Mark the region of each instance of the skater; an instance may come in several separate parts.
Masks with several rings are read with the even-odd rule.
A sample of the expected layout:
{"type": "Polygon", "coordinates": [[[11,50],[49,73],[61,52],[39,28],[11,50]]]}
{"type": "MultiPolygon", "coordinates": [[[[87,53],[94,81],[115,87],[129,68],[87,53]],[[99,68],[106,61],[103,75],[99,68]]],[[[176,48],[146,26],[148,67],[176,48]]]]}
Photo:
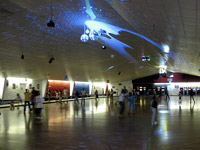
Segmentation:
{"type": "Polygon", "coordinates": [[[82,100],[81,99],[81,104],[84,103],[85,105],[85,100],[86,92],[84,88],[83,88],[81,92],[82,100]]]}
{"type": "Polygon", "coordinates": [[[26,89],[24,95],[25,96],[24,103],[24,115],[26,112],[26,105],[28,104],[29,109],[29,113],[31,113],[32,110],[30,104],[31,97],[31,93],[28,92],[28,89],[26,89]]]}
{"type": "Polygon", "coordinates": [[[182,102],[182,100],[181,100],[183,93],[182,95],[182,90],[180,90],[179,93],[179,104],[183,103],[182,102]]]}
{"type": "Polygon", "coordinates": [[[167,89],[166,91],[166,101],[168,102],[170,99],[169,94],[167,89]]]}
{"type": "Polygon", "coordinates": [[[119,118],[122,118],[123,116],[124,108],[124,104],[126,93],[126,92],[123,88],[121,92],[121,93],[118,99],[120,105],[119,114],[119,118]]]}
{"type": "Polygon", "coordinates": [[[65,87],[63,91],[64,96],[64,100],[65,98],[67,103],[68,103],[68,89],[65,87]]]}
{"type": "Polygon", "coordinates": [[[134,95],[130,92],[129,91],[128,101],[130,102],[129,107],[129,115],[131,112],[131,107],[133,107],[133,114],[135,114],[135,101],[134,103],[135,99],[135,95],[134,95]]]}
{"type": "Polygon", "coordinates": [[[98,91],[96,89],[95,94],[95,99],[97,102],[98,96],[98,91]]]}
{"type": "Polygon", "coordinates": [[[190,91],[190,102],[191,104],[191,100],[192,98],[194,103],[195,103],[194,96],[193,98],[194,94],[194,93],[192,89],[190,91]]]}
{"type": "Polygon", "coordinates": [[[37,125],[41,124],[41,114],[43,106],[44,99],[43,98],[40,94],[40,93],[38,90],[38,94],[35,98],[36,106],[35,107],[35,111],[36,117],[35,124],[37,124],[37,125]]]}
{"type": "Polygon", "coordinates": [[[157,106],[158,104],[156,94],[154,94],[151,104],[153,114],[152,115],[152,125],[157,125],[156,117],[157,111],[157,106]]]}

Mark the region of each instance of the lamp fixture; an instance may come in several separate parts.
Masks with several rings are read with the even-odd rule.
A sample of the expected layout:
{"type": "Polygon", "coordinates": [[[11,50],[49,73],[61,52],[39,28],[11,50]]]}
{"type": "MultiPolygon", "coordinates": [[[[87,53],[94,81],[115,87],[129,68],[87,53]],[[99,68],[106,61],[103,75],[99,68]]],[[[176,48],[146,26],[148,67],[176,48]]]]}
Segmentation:
{"type": "Polygon", "coordinates": [[[51,1],[51,18],[47,24],[48,27],[55,27],[55,24],[52,18],[53,14],[52,16],[52,0],[51,1]]]}
{"type": "Polygon", "coordinates": [[[54,60],[56,60],[52,57],[49,61],[50,65],[53,61],[54,60]]]}

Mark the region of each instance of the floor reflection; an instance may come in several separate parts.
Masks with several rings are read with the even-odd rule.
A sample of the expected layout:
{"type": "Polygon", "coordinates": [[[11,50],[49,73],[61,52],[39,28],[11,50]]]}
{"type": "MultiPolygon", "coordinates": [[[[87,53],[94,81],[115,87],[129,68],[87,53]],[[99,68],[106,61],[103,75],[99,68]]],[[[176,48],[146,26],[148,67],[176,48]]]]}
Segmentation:
{"type": "Polygon", "coordinates": [[[97,101],[94,99],[88,100],[84,103],[77,103],[72,101],[68,103],[61,103],[45,104],[42,113],[42,125],[39,126],[34,124],[34,114],[28,114],[24,115],[22,106],[19,110],[10,111],[9,109],[1,109],[0,124],[0,149],[15,149],[17,144],[19,149],[100,149],[129,149],[134,146],[135,149],[179,149],[180,144],[175,144],[182,142],[186,149],[191,149],[200,146],[198,139],[200,130],[199,127],[200,122],[199,118],[200,106],[199,97],[195,97],[196,103],[190,103],[189,98],[186,96],[182,98],[182,103],[180,104],[177,96],[171,96],[170,100],[168,103],[163,96],[159,105],[157,118],[159,126],[151,127],[151,118],[152,114],[151,109],[151,97],[144,96],[135,104],[136,110],[135,114],[128,114],[128,102],[126,102],[125,109],[124,118],[118,119],[119,105],[116,101],[118,99],[115,97],[113,102],[105,98],[101,98],[97,101]],[[195,139],[192,141],[188,140],[188,138],[195,139]],[[193,148],[192,145],[196,145],[193,148]]]}

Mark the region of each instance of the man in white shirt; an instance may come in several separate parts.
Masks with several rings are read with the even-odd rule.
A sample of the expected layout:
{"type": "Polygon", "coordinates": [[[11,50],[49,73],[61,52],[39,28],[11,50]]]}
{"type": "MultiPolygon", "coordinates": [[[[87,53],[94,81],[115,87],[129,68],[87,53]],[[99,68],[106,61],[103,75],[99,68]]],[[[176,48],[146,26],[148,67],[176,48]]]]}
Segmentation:
{"type": "Polygon", "coordinates": [[[65,87],[63,91],[64,96],[64,100],[65,98],[68,104],[68,89],[65,87]]]}

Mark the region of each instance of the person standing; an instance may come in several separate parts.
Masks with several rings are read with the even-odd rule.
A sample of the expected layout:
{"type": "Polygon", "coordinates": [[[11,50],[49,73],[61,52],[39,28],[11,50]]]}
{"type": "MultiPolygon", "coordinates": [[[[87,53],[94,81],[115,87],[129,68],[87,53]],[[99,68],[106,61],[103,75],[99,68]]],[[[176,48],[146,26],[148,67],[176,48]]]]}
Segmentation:
{"type": "Polygon", "coordinates": [[[79,102],[79,98],[78,100],[79,94],[79,92],[77,90],[75,93],[75,100],[78,104],[79,102]]]}
{"type": "Polygon", "coordinates": [[[24,103],[24,115],[26,112],[26,105],[28,104],[29,109],[29,113],[31,113],[32,110],[30,104],[31,97],[31,93],[28,92],[28,89],[26,89],[24,95],[25,96],[24,103]]]}
{"type": "Polygon", "coordinates": [[[41,124],[41,114],[43,106],[44,99],[43,98],[40,94],[39,90],[38,93],[38,94],[35,98],[35,104],[36,102],[35,111],[36,117],[35,124],[41,124]]]}
{"type": "Polygon", "coordinates": [[[99,99],[98,94],[98,90],[96,90],[95,93],[95,99],[97,102],[98,97],[99,99]]]}
{"type": "Polygon", "coordinates": [[[167,88],[166,91],[166,99],[167,103],[169,99],[170,100],[169,94],[167,88]]]}
{"type": "Polygon", "coordinates": [[[152,117],[152,125],[157,125],[156,117],[157,113],[157,106],[158,104],[156,95],[155,93],[151,102],[152,112],[153,112],[152,117]]]}
{"type": "Polygon", "coordinates": [[[113,103],[113,96],[114,92],[112,88],[110,94],[111,103],[113,103]]]}
{"type": "Polygon", "coordinates": [[[18,110],[19,108],[20,102],[22,106],[22,100],[19,93],[17,93],[17,96],[15,100],[18,102],[18,110]]]}
{"type": "Polygon", "coordinates": [[[85,105],[85,100],[86,92],[84,88],[83,88],[81,92],[82,99],[81,103],[82,105],[82,101],[85,105]]]}
{"type": "Polygon", "coordinates": [[[37,95],[38,91],[36,91],[34,87],[32,87],[31,98],[32,109],[34,110],[35,104],[35,96],[37,95]]]}
{"type": "Polygon", "coordinates": [[[182,90],[180,90],[179,93],[179,104],[183,103],[182,102],[182,100],[181,100],[183,93],[182,95],[182,90]]]}
{"type": "Polygon", "coordinates": [[[55,90],[56,102],[57,103],[59,99],[59,94],[58,90],[55,90]]]}
{"type": "Polygon", "coordinates": [[[65,87],[63,91],[64,96],[64,100],[65,98],[67,103],[68,103],[68,89],[65,87]]]}
{"type": "Polygon", "coordinates": [[[51,90],[49,88],[47,93],[48,97],[48,101],[50,102],[51,96],[51,90]]]}
{"type": "Polygon", "coordinates": [[[191,104],[191,100],[192,98],[194,103],[195,103],[194,96],[193,98],[194,94],[193,89],[191,89],[190,92],[190,102],[191,104]]]}
{"type": "Polygon", "coordinates": [[[123,88],[121,92],[121,93],[118,99],[120,107],[119,112],[119,118],[122,118],[123,117],[124,107],[125,95],[126,97],[126,92],[123,88]]]}
{"type": "Polygon", "coordinates": [[[135,102],[134,104],[135,99],[135,95],[130,92],[128,98],[129,103],[130,101],[129,110],[129,115],[131,112],[131,107],[133,107],[133,114],[135,114],[135,102]]]}
{"type": "Polygon", "coordinates": [[[59,94],[59,101],[62,105],[62,91],[60,89],[59,94]]]}

